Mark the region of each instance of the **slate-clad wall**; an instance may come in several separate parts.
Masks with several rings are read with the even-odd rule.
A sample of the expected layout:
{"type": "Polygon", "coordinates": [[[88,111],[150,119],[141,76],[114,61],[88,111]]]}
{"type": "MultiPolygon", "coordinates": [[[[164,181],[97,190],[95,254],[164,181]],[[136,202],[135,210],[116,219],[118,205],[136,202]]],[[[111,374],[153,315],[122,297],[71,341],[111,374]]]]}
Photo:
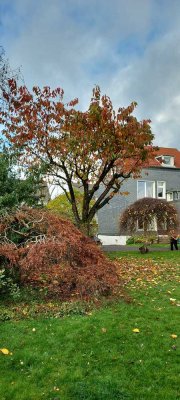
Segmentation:
{"type": "MultiPolygon", "coordinates": [[[[118,194],[105,206],[98,212],[98,227],[99,225],[98,233],[101,235],[119,235],[119,218],[124,209],[137,200],[137,179],[128,179],[121,188],[121,191],[129,192],[129,196],[123,196],[118,194]]],[[[180,169],[170,168],[155,168],[151,167],[142,171],[141,176],[138,180],[148,180],[157,182],[158,181],[166,181],[166,191],[170,191],[176,189],[180,191],[180,169]]],[[[155,190],[157,190],[157,184],[155,184],[155,190]]],[[[177,201],[177,206],[179,203],[177,201]]]]}

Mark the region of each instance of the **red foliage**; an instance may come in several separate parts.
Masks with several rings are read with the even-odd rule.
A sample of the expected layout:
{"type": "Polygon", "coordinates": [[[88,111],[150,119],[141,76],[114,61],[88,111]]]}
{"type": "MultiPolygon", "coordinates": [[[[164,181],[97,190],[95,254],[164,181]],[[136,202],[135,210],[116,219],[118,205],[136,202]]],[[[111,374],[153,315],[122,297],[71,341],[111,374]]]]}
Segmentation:
{"type": "Polygon", "coordinates": [[[19,252],[17,251],[17,247],[12,243],[4,243],[0,245],[0,268],[2,264],[5,264],[8,268],[12,268],[15,266],[19,263],[19,252]]]}
{"type": "Polygon", "coordinates": [[[130,232],[135,232],[137,229],[137,220],[141,225],[144,224],[144,231],[148,231],[148,224],[150,224],[155,217],[157,224],[158,230],[162,230],[168,233],[172,229],[176,228],[178,226],[178,222],[177,211],[173,205],[164,199],[160,199],[152,198],[145,197],[136,201],[127,208],[125,210],[120,218],[120,229],[126,230],[130,232]]]}
{"type": "Polygon", "coordinates": [[[94,295],[111,293],[117,285],[118,281],[114,264],[108,260],[95,243],[89,238],[84,236],[72,223],[46,211],[25,208],[25,209],[17,211],[13,214],[3,217],[4,219],[1,224],[1,237],[12,237],[12,233],[16,234],[16,245],[11,243],[2,244],[0,247],[0,256],[5,258],[11,268],[14,266],[19,269],[20,280],[23,285],[30,285],[41,288],[46,288],[49,296],[56,295],[63,299],[72,296],[78,296],[85,297],[94,295]]]}

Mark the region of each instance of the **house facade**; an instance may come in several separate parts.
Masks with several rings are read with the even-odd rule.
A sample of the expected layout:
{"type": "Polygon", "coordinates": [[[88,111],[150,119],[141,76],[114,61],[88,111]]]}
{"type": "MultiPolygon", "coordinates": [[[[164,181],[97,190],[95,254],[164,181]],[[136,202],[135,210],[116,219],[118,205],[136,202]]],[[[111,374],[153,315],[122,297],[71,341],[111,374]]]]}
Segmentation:
{"type": "Polygon", "coordinates": [[[163,199],[171,202],[176,208],[179,214],[179,221],[180,219],[180,151],[172,148],[161,148],[157,152],[154,160],[148,166],[143,168],[141,172],[141,177],[137,179],[129,179],[122,184],[121,191],[130,193],[127,196],[118,194],[105,206],[98,212],[98,235],[103,244],[126,244],[127,236],[124,232],[120,232],[119,224],[120,216],[126,208],[137,200],[144,197],[149,197],[163,199]]]}

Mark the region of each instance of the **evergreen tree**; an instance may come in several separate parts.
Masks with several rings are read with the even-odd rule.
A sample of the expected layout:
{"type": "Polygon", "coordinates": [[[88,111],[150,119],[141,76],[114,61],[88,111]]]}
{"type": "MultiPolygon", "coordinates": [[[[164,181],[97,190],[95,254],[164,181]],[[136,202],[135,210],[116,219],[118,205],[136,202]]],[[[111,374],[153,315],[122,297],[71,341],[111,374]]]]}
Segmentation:
{"type": "Polygon", "coordinates": [[[16,157],[13,155],[11,155],[5,150],[0,153],[0,209],[9,209],[24,204],[31,206],[35,206],[42,205],[44,196],[45,188],[44,188],[40,173],[37,169],[33,169],[23,172],[19,169],[16,157]]]}

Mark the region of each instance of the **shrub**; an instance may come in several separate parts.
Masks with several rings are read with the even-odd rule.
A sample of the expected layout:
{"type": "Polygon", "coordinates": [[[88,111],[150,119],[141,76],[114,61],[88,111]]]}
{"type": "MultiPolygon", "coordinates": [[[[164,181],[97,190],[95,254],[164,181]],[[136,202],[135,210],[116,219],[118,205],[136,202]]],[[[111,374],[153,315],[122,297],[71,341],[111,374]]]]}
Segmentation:
{"type": "Polygon", "coordinates": [[[134,244],[149,244],[147,245],[155,243],[158,241],[158,236],[155,234],[151,234],[148,232],[149,233],[145,236],[146,235],[133,236],[129,237],[126,242],[127,245],[134,244]]]}
{"type": "Polygon", "coordinates": [[[129,237],[126,241],[126,245],[134,244],[134,237],[129,237]]]}
{"type": "Polygon", "coordinates": [[[4,261],[5,268],[17,273],[18,268],[18,277],[22,285],[35,287],[44,289],[48,296],[56,296],[67,299],[71,296],[84,297],[95,295],[106,295],[113,292],[117,286],[118,282],[115,265],[109,260],[105,256],[92,239],[86,237],[69,221],[63,219],[56,215],[44,210],[24,208],[2,216],[0,222],[0,233],[1,237],[0,256],[4,261]]]}
{"type": "Polygon", "coordinates": [[[15,318],[15,314],[14,311],[13,311],[8,308],[3,308],[1,305],[0,312],[0,322],[2,322],[14,319],[15,318]]]}
{"type": "Polygon", "coordinates": [[[151,231],[150,227],[156,220],[157,226],[157,234],[160,230],[167,234],[171,229],[174,229],[178,227],[178,218],[177,211],[174,206],[164,199],[147,198],[147,197],[138,200],[125,209],[120,218],[120,229],[124,230],[127,232],[137,232],[137,223],[143,227],[143,234],[146,235],[151,231]]]}
{"type": "Polygon", "coordinates": [[[2,269],[0,269],[0,295],[11,297],[11,298],[16,299],[18,298],[20,294],[20,290],[19,287],[15,281],[14,283],[14,280],[12,276],[10,276],[10,272],[8,275],[8,271],[4,268],[2,269]]]}

